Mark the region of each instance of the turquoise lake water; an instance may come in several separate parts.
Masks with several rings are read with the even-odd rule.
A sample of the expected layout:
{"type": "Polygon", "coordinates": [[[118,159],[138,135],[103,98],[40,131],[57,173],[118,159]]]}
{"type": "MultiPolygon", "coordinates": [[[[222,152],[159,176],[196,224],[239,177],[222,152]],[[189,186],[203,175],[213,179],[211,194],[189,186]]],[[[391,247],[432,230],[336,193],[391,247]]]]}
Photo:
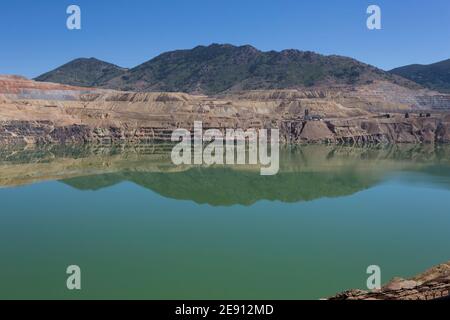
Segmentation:
{"type": "Polygon", "coordinates": [[[320,299],[350,288],[365,288],[369,264],[381,266],[383,284],[395,276],[410,277],[434,265],[450,260],[450,147],[416,146],[392,146],[365,148],[325,146],[308,146],[282,149],[279,175],[263,178],[255,168],[239,167],[173,167],[164,148],[150,146],[111,148],[85,146],[81,147],[51,147],[36,149],[5,149],[0,152],[0,298],[125,299],[320,299]],[[68,265],[80,265],[82,287],[81,291],[69,291],[66,287],[68,265]]]}

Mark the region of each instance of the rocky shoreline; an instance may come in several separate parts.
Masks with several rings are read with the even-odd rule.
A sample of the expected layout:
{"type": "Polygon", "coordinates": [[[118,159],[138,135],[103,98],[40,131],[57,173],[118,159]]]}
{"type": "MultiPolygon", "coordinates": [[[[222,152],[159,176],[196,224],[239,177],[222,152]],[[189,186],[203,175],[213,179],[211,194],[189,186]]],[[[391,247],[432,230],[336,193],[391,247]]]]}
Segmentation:
{"type": "Polygon", "coordinates": [[[450,262],[436,266],[417,276],[411,279],[395,278],[379,290],[372,291],[356,290],[351,290],[340,293],[333,297],[329,298],[329,300],[425,300],[446,299],[450,300],[450,262]]]}

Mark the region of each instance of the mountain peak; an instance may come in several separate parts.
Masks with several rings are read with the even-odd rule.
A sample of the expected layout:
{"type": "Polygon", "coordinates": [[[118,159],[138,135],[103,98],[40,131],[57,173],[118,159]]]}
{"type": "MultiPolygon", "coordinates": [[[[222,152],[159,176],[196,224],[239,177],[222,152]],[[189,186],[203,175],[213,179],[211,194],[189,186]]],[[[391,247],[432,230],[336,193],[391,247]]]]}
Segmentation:
{"type": "Polygon", "coordinates": [[[126,69],[98,59],[93,57],[89,58],[77,58],[57,68],[34,79],[37,81],[52,82],[76,86],[90,87],[94,87],[105,81],[107,81],[127,71],[126,69]]]}

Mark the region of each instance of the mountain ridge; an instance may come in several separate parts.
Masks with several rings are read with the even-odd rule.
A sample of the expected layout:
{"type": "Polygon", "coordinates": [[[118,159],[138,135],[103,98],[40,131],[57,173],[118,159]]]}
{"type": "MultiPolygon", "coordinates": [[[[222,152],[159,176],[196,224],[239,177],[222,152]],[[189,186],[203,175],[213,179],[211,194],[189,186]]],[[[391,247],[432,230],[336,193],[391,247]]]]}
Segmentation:
{"type": "Polygon", "coordinates": [[[250,45],[236,46],[229,44],[212,44],[208,46],[199,45],[191,49],[176,50],[163,53],[135,67],[127,69],[96,59],[77,59],[34,79],[38,81],[47,81],[73,85],[82,85],[127,91],[161,91],[206,94],[252,90],[291,89],[319,86],[342,86],[366,84],[379,80],[385,80],[408,87],[420,87],[415,83],[351,58],[335,55],[323,55],[310,51],[302,51],[295,49],[287,49],[280,51],[261,51],[250,45]]]}
{"type": "Polygon", "coordinates": [[[438,91],[444,93],[450,93],[450,59],[445,60],[430,64],[413,64],[393,69],[388,72],[395,74],[420,84],[430,89],[438,91]]]}

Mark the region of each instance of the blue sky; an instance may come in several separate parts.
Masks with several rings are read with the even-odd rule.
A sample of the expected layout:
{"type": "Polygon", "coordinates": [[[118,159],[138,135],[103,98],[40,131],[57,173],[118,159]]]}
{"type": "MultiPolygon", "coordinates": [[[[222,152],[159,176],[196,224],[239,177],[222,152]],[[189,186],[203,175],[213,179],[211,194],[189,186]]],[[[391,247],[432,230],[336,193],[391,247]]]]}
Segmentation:
{"type": "Polygon", "coordinates": [[[94,57],[126,67],[133,67],[167,50],[190,48],[200,44],[206,45],[212,43],[250,44],[262,50],[280,50],[289,48],[349,56],[384,69],[415,63],[430,63],[450,58],[450,0],[307,0],[101,0],[15,0],[2,2],[0,6],[0,74],[17,74],[34,77],[78,57],[94,57]],[[71,4],[80,5],[82,12],[82,31],[69,31],[66,27],[66,8],[71,4]],[[369,4],[378,4],[382,11],[382,30],[371,31],[366,28],[366,10],[369,4]]]}

